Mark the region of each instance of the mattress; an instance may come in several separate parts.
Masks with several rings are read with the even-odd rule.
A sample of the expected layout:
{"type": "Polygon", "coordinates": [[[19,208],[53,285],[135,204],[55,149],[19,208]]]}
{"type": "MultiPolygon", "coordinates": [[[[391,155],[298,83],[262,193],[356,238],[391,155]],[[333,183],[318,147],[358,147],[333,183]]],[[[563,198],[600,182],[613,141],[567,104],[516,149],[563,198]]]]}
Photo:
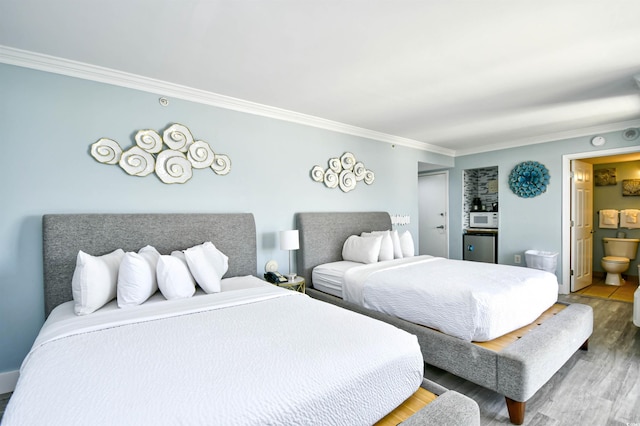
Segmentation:
{"type": "Polygon", "coordinates": [[[423,361],[416,337],[385,323],[314,300],[303,294],[279,288],[252,277],[224,280],[222,293],[168,301],[157,298],[136,308],[120,309],[110,306],[91,315],[74,316],[73,301],[60,305],[50,315],[22,366],[18,383],[3,418],[4,426],[37,424],[44,419],[51,425],[96,424],[254,424],[372,424],[396,407],[416,390],[422,382],[423,361]]]}
{"type": "Polygon", "coordinates": [[[361,263],[349,261],[338,261],[320,265],[314,268],[312,272],[312,277],[313,287],[326,293],[342,298],[342,289],[344,281],[344,276],[347,270],[363,265],[361,263]]]}
{"type": "Polygon", "coordinates": [[[541,270],[511,266],[447,259],[429,256],[419,256],[369,264],[345,265],[337,261],[313,270],[314,288],[316,276],[331,270],[336,276],[338,271],[343,271],[341,295],[346,301],[435,329],[467,341],[488,341],[529,324],[557,301],[558,293],[558,283],[555,275],[541,270]]]}

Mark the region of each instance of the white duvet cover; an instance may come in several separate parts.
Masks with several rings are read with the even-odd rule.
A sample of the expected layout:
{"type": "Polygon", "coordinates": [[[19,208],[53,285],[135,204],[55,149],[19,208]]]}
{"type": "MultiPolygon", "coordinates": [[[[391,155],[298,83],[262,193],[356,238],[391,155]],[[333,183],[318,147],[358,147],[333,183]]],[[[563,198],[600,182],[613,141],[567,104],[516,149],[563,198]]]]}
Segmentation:
{"type": "MultiPolygon", "coordinates": [[[[419,256],[351,267],[346,270],[343,277],[342,297],[350,302],[432,328],[467,341],[488,341],[531,323],[558,300],[558,283],[555,275],[541,270],[505,265],[447,259],[429,256],[419,256]]],[[[341,270],[336,266],[332,270],[341,270]]]]}
{"type": "Polygon", "coordinates": [[[418,388],[422,380],[423,362],[416,337],[389,325],[263,282],[254,277],[242,277],[226,285],[237,290],[179,300],[149,302],[136,308],[121,309],[109,307],[87,316],[74,316],[72,302],[60,306],[51,314],[22,366],[18,383],[3,418],[3,426],[44,424],[53,425],[142,425],[181,424],[187,425],[342,424],[372,424],[398,405],[418,388]]]}

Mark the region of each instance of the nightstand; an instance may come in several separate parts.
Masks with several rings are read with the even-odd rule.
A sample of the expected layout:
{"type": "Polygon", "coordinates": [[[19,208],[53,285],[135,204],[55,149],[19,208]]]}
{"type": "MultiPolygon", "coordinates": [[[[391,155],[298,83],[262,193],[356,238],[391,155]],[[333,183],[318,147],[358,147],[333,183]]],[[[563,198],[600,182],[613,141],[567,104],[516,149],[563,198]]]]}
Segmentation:
{"type": "Polygon", "coordinates": [[[291,281],[289,281],[282,283],[281,283],[274,284],[278,286],[303,293],[305,293],[305,280],[303,277],[297,276],[291,281]]]}

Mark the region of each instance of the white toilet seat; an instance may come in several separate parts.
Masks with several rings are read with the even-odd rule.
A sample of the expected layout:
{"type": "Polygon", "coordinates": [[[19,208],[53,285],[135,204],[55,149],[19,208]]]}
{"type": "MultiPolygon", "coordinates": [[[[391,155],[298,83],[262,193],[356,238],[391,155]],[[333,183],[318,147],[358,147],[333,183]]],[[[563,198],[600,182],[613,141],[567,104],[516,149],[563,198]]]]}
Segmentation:
{"type": "Polygon", "coordinates": [[[602,261],[609,263],[622,264],[626,264],[630,263],[630,259],[624,257],[612,256],[606,256],[602,258],[602,261]]]}
{"type": "Polygon", "coordinates": [[[607,272],[605,280],[605,284],[619,286],[624,284],[624,280],[620,274],[624,272],[629,268],[630,259],[624,257],[614,256],[606,256],[601,259],[601,264],[604,270],[607,272]]]}

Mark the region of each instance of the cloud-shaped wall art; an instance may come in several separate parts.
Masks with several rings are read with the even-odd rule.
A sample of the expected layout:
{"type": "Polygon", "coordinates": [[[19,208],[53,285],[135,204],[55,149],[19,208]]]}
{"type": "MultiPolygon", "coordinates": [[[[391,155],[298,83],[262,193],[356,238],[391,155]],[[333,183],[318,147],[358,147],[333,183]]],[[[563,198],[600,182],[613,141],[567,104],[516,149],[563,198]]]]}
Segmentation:
{"type": "Polygon", "coordinates": [[[348,192],[355,189],[357,182],[364,181],[367,185],[371,185],[375,179],[375,175],[373,171],[366,169],[362,162],[357,162],[352,153],[346,152],[339,158],[332,158],[328,160],[328,167],[326,170],[317,165],[313,167],[310,173],[313,180],[320,183],[324,183],[326,187],[331,188],[339,187],[343,192],[348,192]]]}
{"type": "Polygon", "coordinates": [[[116,141],[106,138],[101,138],[91,146],[90,154],[99,162],[105,164],[117,164],[127,173],[134,176],[146,176],[154,172],[162,182],[169,184],[176,183],[184,183],[192,177],[193,169],[211,168],[217,175],[227,175],[231,169],[231,161],[227,155],[214,153],[208,143],[200,140],[195,140],[187,127],[180,124],[173,124],[164,131],[162,136],[154,130],[139,130],[135,136],[136,145],[124,151],[116,141]]]}

